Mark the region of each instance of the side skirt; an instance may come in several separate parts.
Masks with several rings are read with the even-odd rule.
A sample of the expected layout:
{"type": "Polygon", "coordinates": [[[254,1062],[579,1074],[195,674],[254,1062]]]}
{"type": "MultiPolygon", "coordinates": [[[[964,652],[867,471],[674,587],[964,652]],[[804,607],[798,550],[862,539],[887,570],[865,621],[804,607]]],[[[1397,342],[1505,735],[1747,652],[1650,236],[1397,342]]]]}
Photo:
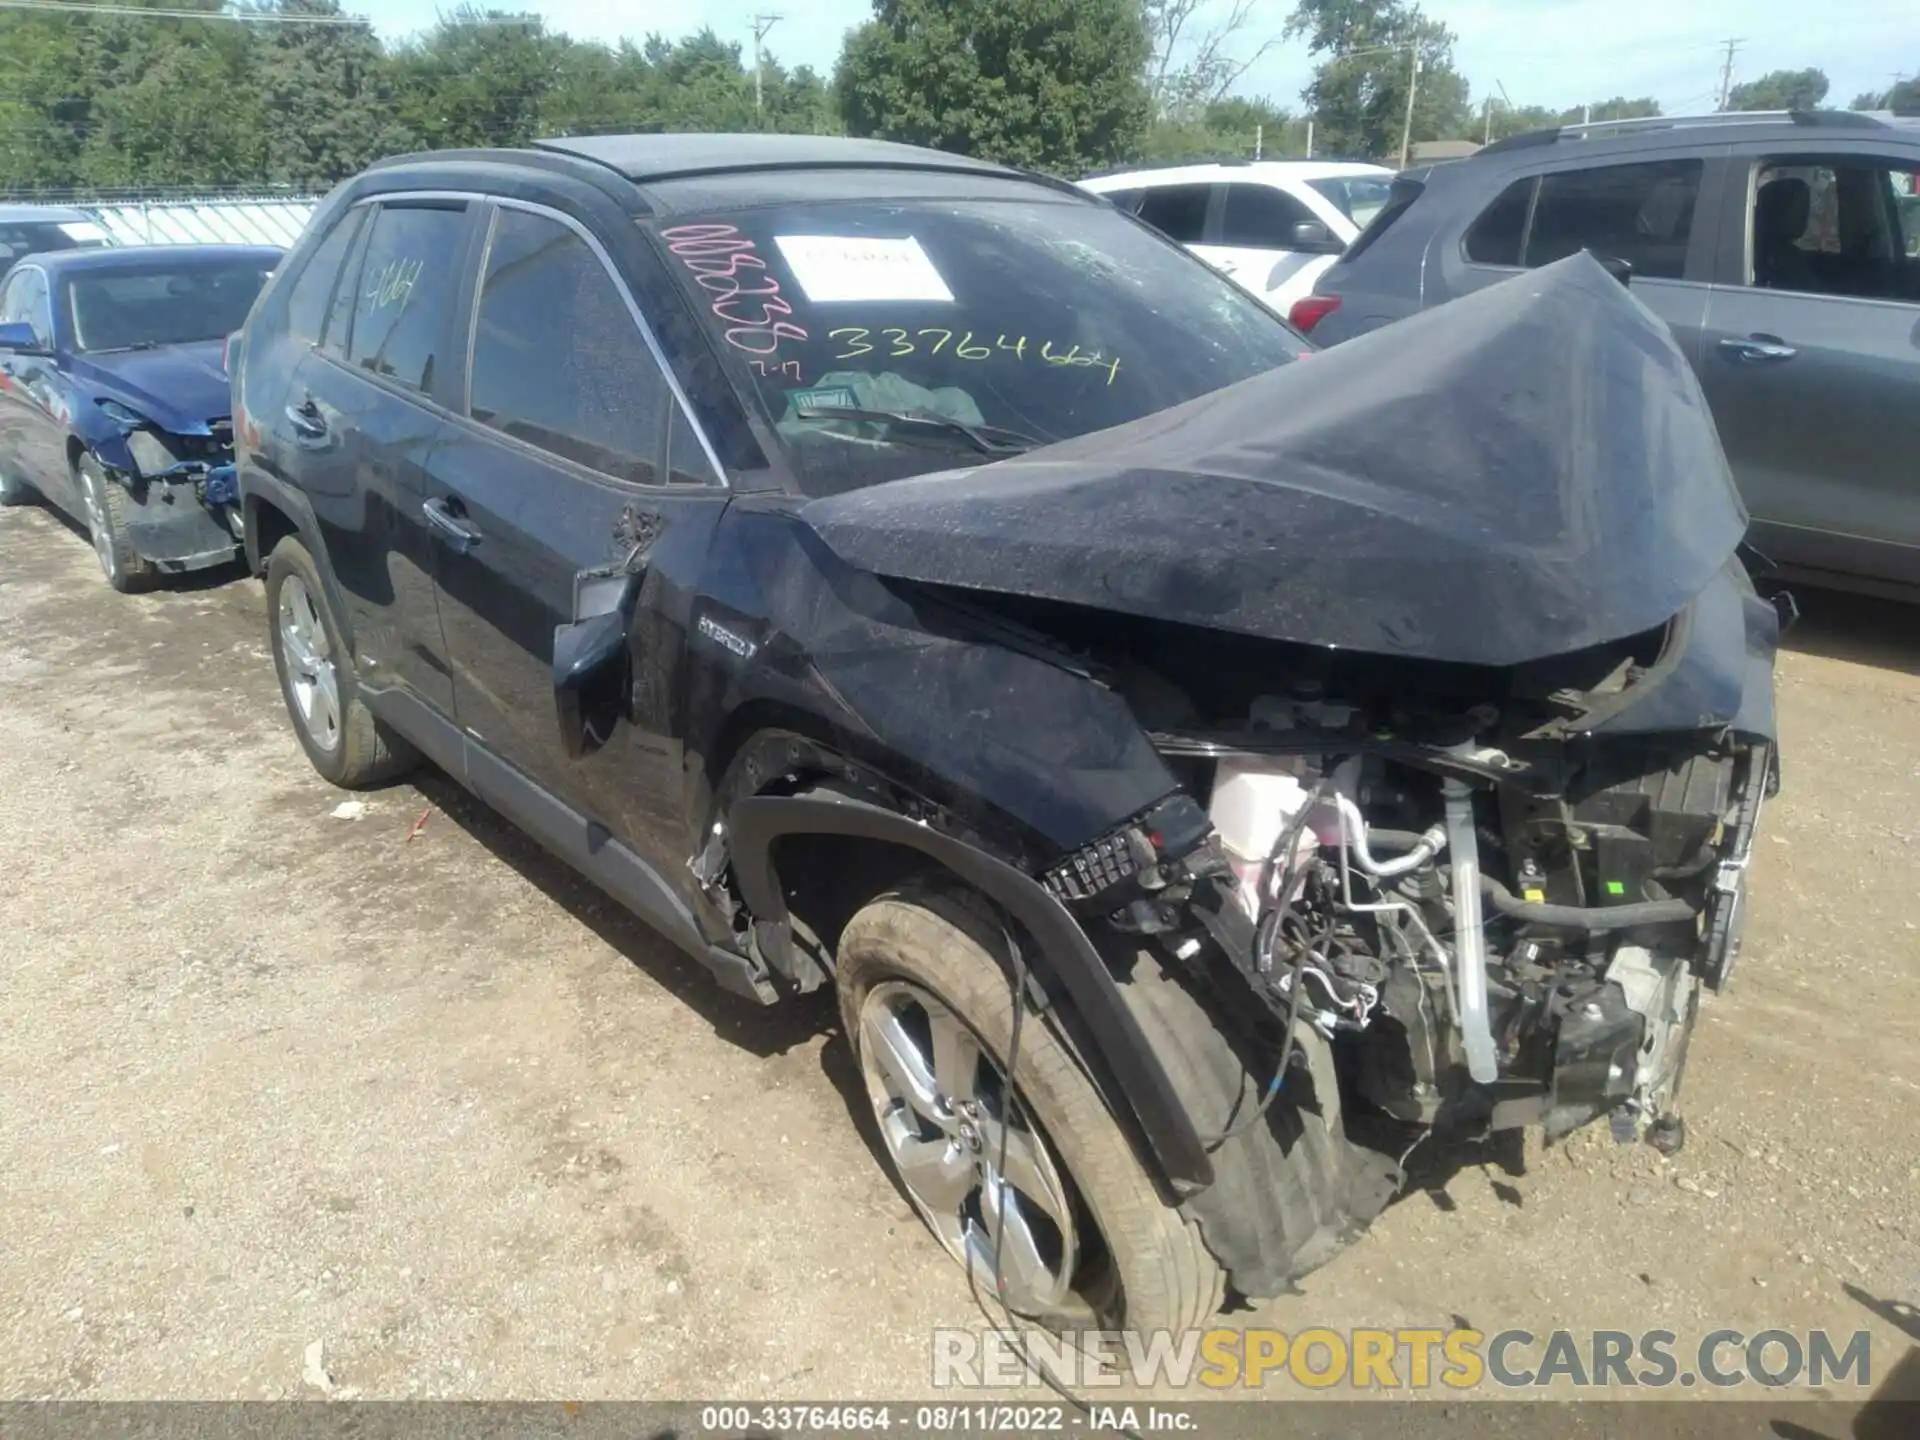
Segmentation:
{"type": "Polygon", "coordinates": [[[656,871],[603,826],[578,812],[505,760],[468,738],[452,723],[412,695],[402,691],[362,689],[361,694],[377,717],[406,737],[448,775],[593,882],[639,918],[705,965],[723,988],[761,1004],[773,1004],[779,997],[762,967],[747,957],[705,942],[690,912],[656,871]]]}

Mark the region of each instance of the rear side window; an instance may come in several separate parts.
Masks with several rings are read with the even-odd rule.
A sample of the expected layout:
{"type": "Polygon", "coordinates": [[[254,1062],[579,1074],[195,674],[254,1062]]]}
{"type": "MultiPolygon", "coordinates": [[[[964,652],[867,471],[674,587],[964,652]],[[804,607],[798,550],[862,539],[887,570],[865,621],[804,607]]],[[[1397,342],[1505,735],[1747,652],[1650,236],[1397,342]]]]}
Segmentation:
{"type": "Polygon", "coordinates": [[[1207,213],[1212,187],[1208,184],[1188,184],[1152,187],[1143,194],[1137,213],[1140,219],[1179,243],[1198,244],[1204,240],[1207,213]]]}
{"type": "Polygon", "coordinates": [[[1586,249],[1601,257],[1628,260],[1638,277],[1682,279],[1704,166],[1700,159],[1680,159],[1559,172],[1515,183],[1474,224],[1464,240],[1467,258],[1480,263],[1537,268],[1586,249]]]}
{"type": "Polygon", "coordinates": [[[1467,258],[1477,263],[1501,266],[1518,266],[1528,217],[1537,183],[1537,177],[1529,177],[1508,187],[1500,196],[1473,224],[1466,233],[1464,245],[1467,258]]]}
{"type": "Polygon", "coordinates": [[[1296,224],[1316,222],[1317,218],[1303,202],[1272,186],[1240,182],[1226,185],[1220,245],[1289,249],[1294,245],[1293,228],[1296,224]]]}
{"type": "Polygon", "coordinates": [[[366,213],[365,208],[356,208],[341,216],[310,256],[289,293],[287,315],[289,333],[301,340],[314,345],[320,341],[327,314],[343,262],[366,213]]]}
{"type": "Polygon", "coordinates": [[[1396,178],[1391,184],[1386,203],[1365,227],[1335,263],[1339,265],[1349,264],[1356,260],[1407,212],[1425,191],[1424,181],[1396,178]]]}
{"type": "Polygon", "coordinates": [[[669,389],[616,284],[592,249],[571,228],[542,216],[502,209],[498,214],[479,302],[471,376],[470,413],[475,420],[556,455],[620,479],[644,484],[656,480],[669,389]]]}
{"type": "Polygon", "coordinates": [[[374,216],[360,273],[347,352],[352,363],[425,393],[432,388],[436,355],[443,337],[455,285],[458,253],[466,220],[464,209],[382,206],[374,216]]]}

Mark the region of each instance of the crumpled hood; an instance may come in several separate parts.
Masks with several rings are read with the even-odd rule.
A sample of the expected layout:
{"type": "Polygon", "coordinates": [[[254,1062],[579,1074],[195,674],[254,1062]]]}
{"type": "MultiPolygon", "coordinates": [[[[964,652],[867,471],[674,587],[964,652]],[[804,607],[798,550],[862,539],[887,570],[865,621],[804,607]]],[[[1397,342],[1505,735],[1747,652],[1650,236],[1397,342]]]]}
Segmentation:
{"type": "Polygon", "coordinates": [[[883,576],[1047,599],[1293,642],[1502,667],[1604,643],[1662,625],[1714,579],[1742,537],[1747,522],[1696,378],[1663,324],[1590,258],[1580,254],[1167,411],[978,468],[925,475],[812,501],[800,514],[843,560],[883,576]]]}
{"type": "Polygon", "coordinates": [[[208,420],[228,418],[231,414],[230,381],[223,368],[223,340],[211,340],[138,351],[109,351],[75,356],[73,375],[96,398],[115,399],[173,433],[206,433],[208,420]]]}

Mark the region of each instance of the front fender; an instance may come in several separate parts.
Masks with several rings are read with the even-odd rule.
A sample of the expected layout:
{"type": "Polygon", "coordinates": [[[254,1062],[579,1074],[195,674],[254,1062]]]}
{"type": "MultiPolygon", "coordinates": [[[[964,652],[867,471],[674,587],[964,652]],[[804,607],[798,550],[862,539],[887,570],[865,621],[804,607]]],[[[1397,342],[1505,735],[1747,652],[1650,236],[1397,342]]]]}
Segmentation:
{"type": "Polygon", "coordinates": [[[788,908],[772,859],[773,842],[787,835],[841,836],[884,841],[921,852],[946,867],[1006,911],[1040,949],[1036,959],[1061,986],[1096,1047],[1090,1075],[1110,1109],[1139,1134],[1173,1190],[1184,1196],[1211,1185],[1214,1169],[1192,1119],[1096,949],[1069,912],[1031,877],[976,847],[889,811],[846,800],[763,796],[740,800],[728,813],[731,859],[740,892],[761,931],[762,947],[786,945],[789,933],[788,908]]]}

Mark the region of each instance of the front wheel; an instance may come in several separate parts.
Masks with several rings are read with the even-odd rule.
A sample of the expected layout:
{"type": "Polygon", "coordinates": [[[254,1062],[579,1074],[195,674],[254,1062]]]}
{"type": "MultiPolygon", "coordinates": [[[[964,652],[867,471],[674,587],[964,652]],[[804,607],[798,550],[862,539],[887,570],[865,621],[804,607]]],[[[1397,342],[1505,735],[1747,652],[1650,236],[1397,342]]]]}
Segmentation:
{"type": "Polygon", "coordinates": [[[78,461],[76,476],[86,512],[90,537],[108,585],[120,593],[132,593],[150,588],[158,578],[158,568],[139,555],[128,538],[125,520],[126,493],[119,485],[107,479],[97,461],[87,454],[78,461]]]}
{"type": "Polygon", "coordinates": [[[916,884],[877,898],[851,919],[838,945],[837,983],[845,1032],[854,1048],[888,1159],[913,1205],[980,1292],[996,1295],[1008,1309],[1055,1331],[1184,1329],[1206,1320],[1222,1303],[1225,1277],[1179,1210],[1166,1204],[1094,1088],[1045,1018],[1027,1013],[1011,1078],[1007,1066],[1014,1012],[1003,930],[991,909],[971,894],[916,884]]]}

